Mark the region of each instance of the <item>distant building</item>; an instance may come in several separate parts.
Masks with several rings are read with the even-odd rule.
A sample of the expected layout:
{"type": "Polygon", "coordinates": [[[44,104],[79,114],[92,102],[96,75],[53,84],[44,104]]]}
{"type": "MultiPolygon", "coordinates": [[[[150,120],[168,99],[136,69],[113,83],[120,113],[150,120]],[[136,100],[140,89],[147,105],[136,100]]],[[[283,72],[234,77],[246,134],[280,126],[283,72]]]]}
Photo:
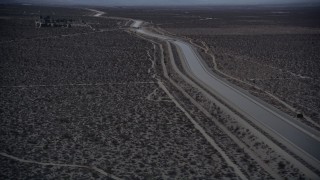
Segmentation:
{"type": "Polygon", "coordinates": [[[39,19],[35,20],[35,25],[37,28],[46,27],[71,27],[72,20],[62,19],[54,19],[49,16],[44,17],[40,16],[39,19]]]}

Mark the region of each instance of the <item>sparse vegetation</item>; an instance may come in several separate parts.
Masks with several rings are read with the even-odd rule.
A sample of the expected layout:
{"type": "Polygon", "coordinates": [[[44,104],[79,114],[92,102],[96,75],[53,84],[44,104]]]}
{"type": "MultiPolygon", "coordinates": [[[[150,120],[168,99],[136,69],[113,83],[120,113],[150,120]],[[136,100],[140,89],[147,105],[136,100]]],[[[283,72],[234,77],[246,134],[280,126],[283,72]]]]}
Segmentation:
{"type": "MultiPolygon", "coordinates": [[[[129,31],[127,22],[122,20],[92,17],[88,10],[51,7],[19,6],[0,6],[0,55],[2,59],[0,63],[0,134],[1,154],[0,177],[4,179],[13,178],[18,179],[22,178],[75,179],[80,178],[95,179],[115,176],[126,179],[206,179],[210,178],[225,179],[237,179],[238,175],[226,157],[246,176],[253,179],[271,179],[277,176],[290,179],[308,177],[272,145],[280,145],[258,127],[245,120],[239,122],[240,116],[219,99],[209,100],[204,94],[181,78],[171,65],[166,44],[148,41],[129,31]],[[34,21],[42,13],[59,18],[74,19],[84,24],[73,28],[35,28],[34,21]],[[198,123],[219,148],[214,148],[189,119],[191,118],[198,123]],[[172,96],[167,94],[160,85],[165,86],[172,96]],[[189,112],[188,117],[181,108],[189,112]],[[168,73],[168,78],[164,73],[164,68],[168,73]]],[[[271,11],[266,9],[256,12],[236,12],[231,9],[226,12],[218,8],[213,10],[183,8],[178,10],[166,9],[130,9],[106,8],[107,16],[129,17],[148,21],[161,32],[178,34],[199,47],[208,65],[214,70],[214,64],[209,54],[214,54],[218,69],[225,73],[224,78],[231,76],[260,88],[259,90],[247,88],[252,93],[270,102],[263,92],[267,91],[277,96],[310,117],[316,122],[318,115],[318,65],[317,61],[318,35],[314,30],[299,29],[289,35],[271,34],[280,29],[275,28],[268,34],[261,34],[261,26],[275,26],[285,22],[290,26],[296,23],[304,27],[318,28],[313,17],[306,23],[303,17],[294,21],[284,18],[274,21],[275,17],[264,15],[261,21],[254,21],[245,15],[260,16],[271,11]],[[249,28],[260,26],[251,35],[245,34],[249,28]],[[233,32],[227,23],[238,27],[233,32]],[[299,60],[308,57],[304,62],[299,60]],[[240,26],[247,26],[241,30],[240,26]]],[[[174,61],[180,71],[184,73],[177,49],[173,48],[174,61]]],[[[232,82],[244,87],[243,83],[230,78],[232,82]]],[[[292,17],[301,17],[293,13],[292,17]]]]}
{"type": "Polygon", "coordinates": [[[107,178],[102,174],[91,168],[96,167],[107,173],[123,178],[133,179],[154,178],[205,178],[214,176],[234,178],[237,176],[220,155],[199,133],[184,114],[170,99],[163,90],[159,87],[155,78],[161,71],[152,66],[155,51],[152,44],[119,29],[123,23],[102,18],[81,17],[95,29],[84,27],[65,29],[61,28],[37,29],[28,21],[23,21],[24,15],[18,14],[22,21],[4,22],[8,29],[20,22],[25,24],[25,29],[16,27],[12,34],[0,44],[2,60],[1,65],[0,113],[1,123],[0,149],[1,155],[0,176],[5,179],[12,178],[33,178],[38,177],[49,178],[107,178]],[[20,37],[14,34],[27,29],[20,37]],[[112,24],[112,31],[107,31],[108,24],[112,24]],[[52,165],[42,165],[37,163],[52,163],[52,165]],[[42,30],[47,32],[43,34],[35,33],[42,30]],[[59,166],[53,164],[62,164],[67,166],[59,166]],[[15,158],[7,158],[6,154],[15,158]],[[72,167],[73,164],[82,167],[72,167]]]}

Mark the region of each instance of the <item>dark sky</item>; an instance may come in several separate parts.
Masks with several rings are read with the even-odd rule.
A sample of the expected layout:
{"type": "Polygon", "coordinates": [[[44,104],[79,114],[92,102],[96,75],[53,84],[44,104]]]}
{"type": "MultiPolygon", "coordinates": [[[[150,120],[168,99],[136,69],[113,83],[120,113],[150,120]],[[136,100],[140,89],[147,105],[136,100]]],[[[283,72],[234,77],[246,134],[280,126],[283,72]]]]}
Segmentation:
{"type": "MultiPolygon", "coordinates": [[[[94,5],[106,5],[110,6],[115,5],[126,5],[130,6],[135,5],[139,6],[140,5],[236,5],[255,4],[253,5],[260,4],[271,4],[302,3],[308,4],[309,3],[320,3],[320,0],[12,0],[10,1],[14,1],[26,3],[37,3],[62,4],[66,4],[70,5],[71,4],[94,5]]],[[[2,0],[0,0],[1,3],[2,0]]]]}

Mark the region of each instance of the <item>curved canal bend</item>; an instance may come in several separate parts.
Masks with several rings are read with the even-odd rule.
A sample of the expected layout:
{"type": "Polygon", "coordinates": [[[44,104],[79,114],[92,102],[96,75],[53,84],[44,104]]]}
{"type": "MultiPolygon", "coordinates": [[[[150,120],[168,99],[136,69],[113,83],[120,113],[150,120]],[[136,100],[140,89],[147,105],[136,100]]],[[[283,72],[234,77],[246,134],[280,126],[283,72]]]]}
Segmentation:
{"type": "Polygon", "coordinates": [[[300,122],[283,113],[276,110],[266,103],[246,93],[244,93],[227,82],[218,77],[213,73],[208,70],[194,48],[188,43],[182,40],[154,33],[142,27],[143,21],[135,19],[131,26],[138,33],[155,38],[170,42],[176,46],[184,57],[183,59],[188,68],[186,70],[190,72],[193,76],[193,79],[206,86],[205,88],[223,100],[227,104],[258,125],[262,125],[275,134],[271,135],[280,138],[293,148],[295,148],[294,152],[300,155],[303,154],[305,160],[316,167],[319,167],[320,163],[320,143],[319,132],[307,127],[300,122]]]}

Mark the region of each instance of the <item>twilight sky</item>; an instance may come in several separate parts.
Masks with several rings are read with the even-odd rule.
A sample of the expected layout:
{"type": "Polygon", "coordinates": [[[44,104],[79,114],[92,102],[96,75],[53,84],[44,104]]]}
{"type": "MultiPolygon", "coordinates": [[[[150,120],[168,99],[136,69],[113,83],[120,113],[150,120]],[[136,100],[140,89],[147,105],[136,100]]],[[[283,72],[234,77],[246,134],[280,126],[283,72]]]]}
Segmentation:
{"type": "MultiPolygon", "coordinates": [[[[260,4],[275,4],[298,3],[320,3],[320,0],[10,0],[13,1],[25,3],[39,3],[60,4],[64,4],[68,5],[72,4],[91,5],[105,5],[110,6],[117,5],[121,5],[125,6],[126,5],[131,6],[138,5],[136,6],[143,5],[236,5],[255,4],[253,5],[260,4]]],[[[0,0],[1,3],[2,0],[0,0]]]]}

